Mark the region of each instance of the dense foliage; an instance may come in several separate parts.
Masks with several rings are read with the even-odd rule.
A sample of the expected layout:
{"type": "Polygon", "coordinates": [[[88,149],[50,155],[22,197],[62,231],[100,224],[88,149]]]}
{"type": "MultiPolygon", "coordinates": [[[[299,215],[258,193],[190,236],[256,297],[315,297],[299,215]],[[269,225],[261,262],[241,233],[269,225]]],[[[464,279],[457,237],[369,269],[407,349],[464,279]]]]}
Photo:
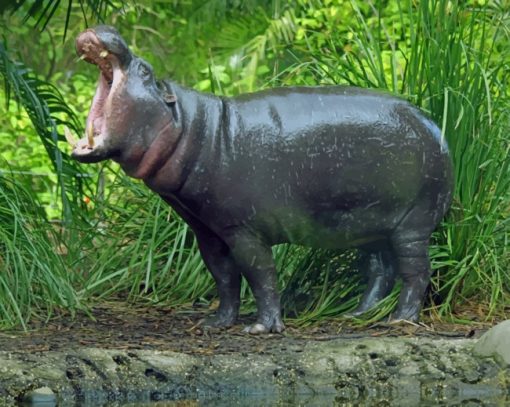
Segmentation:
{"type": "MultiPolygon", "coordinates": [[[[434,272],[431,294],[427,300],[428,313],[436,317],[485,319],[502,315],[509,304],[510,284],[508,247],[510,203],[509,143],[510,7],[505,1],[444,1],[277,0],[97,1],[24,1],[8,1],[0,13],[0,75],[4,80],[0,101],[5,110],[0,117],[1,167],[0,184],[0,319],[3,326],[23,323],[34,316],[85,306],[98,297],[128,296],[131,300],[177,304],[214,302],[215,293],[186,225],[142,185],[121,175],[115,165],[80,166],[71,160],[62,136],[64,124],[80,133],[94,92],[97,69],[77,61],[72,42],[79,31],[102,20],[117,27],[135,53],[150,61],[159,77],[167,77],[200,90],[229,95],[273,86],[343,84],[385,89],[409,99],[431,115],[447,138],[455,164],[456,191],[452,210],[435,234],[431,250],[434,272]]],[[[291,246],[274,248],[287,316],[298,312],[302,322],[339,314],[355,305],[364,283],[356,261],[356,252],[332,253],[291,246]]],[[[368,318],[385,316],[396,301],[397,286],[391,297],[368,318]]]]}

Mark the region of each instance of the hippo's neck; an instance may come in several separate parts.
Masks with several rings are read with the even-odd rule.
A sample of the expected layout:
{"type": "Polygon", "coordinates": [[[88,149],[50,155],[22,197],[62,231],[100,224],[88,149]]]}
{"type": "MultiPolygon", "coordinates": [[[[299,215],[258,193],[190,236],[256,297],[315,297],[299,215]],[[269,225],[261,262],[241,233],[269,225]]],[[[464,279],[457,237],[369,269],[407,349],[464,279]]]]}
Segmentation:
{"type": "MultiPolygon", "coordinates": [[[[218,133],[221,118],[222,102],[220,98],[212,95],[201,94],[195,91],[180,86],[170,82],[164,82],[164,86],[167,94],[172,95],[177,99],[172,106],[175,124],[178,129],[178,138],[174,141],[175,145],[170,154],[154,172],[148,176],[141,177],[150,188],[161,195],[166,196],[170,195],[174,196],[202,165],[199,162],[204,149],[209,150],[214,134],[218,133]]],[[[153,151],[162,151],[157,137],[152,143],[145,155],[153,151]]],[[[172,142],[167,137],[164,142],[172,142]]]]}
{"type": "Polygon", "coordinates": [[[167,120],[163,127],[156,132],[156,137],[152,140],[148,141],[146,146],[136,144],[130,147],[120,158],[119,162],[126,173],[130,176],[134,178],[145,180],[153,178],[157,173],[171,158],[175,153],[179,145],[182,131],[173,120],[167,120]]]}

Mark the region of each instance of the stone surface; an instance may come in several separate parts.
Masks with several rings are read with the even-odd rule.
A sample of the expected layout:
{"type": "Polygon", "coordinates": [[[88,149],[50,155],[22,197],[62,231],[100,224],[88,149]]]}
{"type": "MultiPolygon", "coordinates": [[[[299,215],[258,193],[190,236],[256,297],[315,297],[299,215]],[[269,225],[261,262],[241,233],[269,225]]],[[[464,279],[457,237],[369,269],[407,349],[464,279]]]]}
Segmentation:
{"type": "Polygon", "coordinates": [[[507,366],[510,366],[510,320],[506,320],[493,327],[481,337],[474,347],[474,351],[477,355],[484,356],[494,356],[498,361],[507,366]]]}
{"type": "Polygon", "coordinates": [[[100,405],[105,403],[164,400],[168,399],[217,400],[217,406],[232,398],[263,397],[271,402],[257,399],[255,405],[274,405],[275,401],[294,402],[319,394],[326,399],[321,406],[345,401],[371,404],[383,400],[395,405],[414,405],[448,400],[460,404],[465,400],[507,400],[510,381],[510,369],[489,358],[478,358],[473,352],[474,339],[391,338],[369,338],[339,339],[311,342],[299,347],[288,347],[279,352],[191,355],[168,351],[134,350],[106,350],[90,348],[57,352],[0,352],[0,405],[13,405],[35,389],[48,388],[48,395],[54,394],[59,405],[78,402],[82,405],[100,405]]]}
{"type": "Polygon", "coordinates": [[[22,398],[23,402],[27,404],[37,405],[44,406],[55,406],[57,401],[56,396],[52,389],[45,386],[26,392],[22,398]]]}

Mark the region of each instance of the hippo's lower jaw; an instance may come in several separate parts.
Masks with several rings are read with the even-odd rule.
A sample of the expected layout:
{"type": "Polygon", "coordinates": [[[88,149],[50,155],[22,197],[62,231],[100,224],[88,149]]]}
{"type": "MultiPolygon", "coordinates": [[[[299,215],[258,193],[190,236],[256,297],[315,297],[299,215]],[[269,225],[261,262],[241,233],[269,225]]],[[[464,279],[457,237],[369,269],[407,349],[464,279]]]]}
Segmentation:
{"type": "Polygon", "coordinates": [[[105,137],[102,135],[98,135],[93,138],[93,146],[90,145],[87,137],[81,139],[76,141],[71,156],[78,161],[84,163],[96,163],[107,159],[111,157],[110,153],[104,148],[105,142],[105,137]]]}

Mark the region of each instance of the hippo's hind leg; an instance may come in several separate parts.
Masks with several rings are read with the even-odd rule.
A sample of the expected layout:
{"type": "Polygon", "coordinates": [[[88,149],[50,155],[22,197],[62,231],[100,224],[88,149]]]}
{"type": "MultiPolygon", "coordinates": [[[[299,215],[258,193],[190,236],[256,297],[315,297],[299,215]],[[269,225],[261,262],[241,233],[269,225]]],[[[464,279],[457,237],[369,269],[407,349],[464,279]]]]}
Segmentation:
{"type": "MultiPolygon", "coordinates": [[[[413,205],[401,220],[393,231],[390,237],[391,246],[395,254],[398,274],[403,281],[396,311],[391,316],[391,320],[399,320],[418,321],[424,298],[425,293],[430,282],[431,270],[429,255],[429,241],[432,233],[450,206],[453,188],[453,175],[450,160],[443,155],[447,152],[442,150],[428,155],[428,161],[423,161],[423,168],[428,168],[421,190],[416,197],[413,205]]],[[[423,159],[427,160],[427,154],[423,154],[423,159]]]]}
{"type": "Polygon", "coordinates": [[[431,270],[428,251],[430,236],[444,213],[441,209],[431,210],[431,208],[440,207],[426,194],[420,197],[415,204],[402,220],[393,232],[391,239],[392,248],[396,258],[398,274],[403,281],[396,311],[391,315],[391,320],[406,320],[416,322],[419,318],[425,293],[430,282],[431,270]]]}
{"type": "Polygon", "coordinates": [[[277,284],[277,277],[271,247],[263,243],[256,237],[244,231],[240,231],[231,235],[228,242],[237,263],[240,267],[242,275],[246,278],[255,298],[258,314],[256,323],[246,328],[245,331],[252,334],[258,334],[272,332],[281,333],[285,328],[281,317],[280,300],[277,284]]]}
{"type": "Polygon", "coordinates": [[[210,318],[206,321],[206,325],[218,327],[227,327],[231,326],[235,323],[238,316],[240,303],[240,289],[241,277],[238,266],[233,258],[227,245],[219,238],[210,232],[202,231],[195,231],[200,252],[204,262],[215,280],[220,301],[219,307],[214,317],[210,318]]]}
{"type": "Polygon", "coordinates": [[[346,315],[350,316],[357,316],[361,315],[375,306],[391,292],[395,282],[395,268],[392,261],[393,253],[388,249],[381,249],[383,250],[371,251],[361,250],[361,266],[364,272],[368,273],[368,280],[367,287],[358,306],[346,315]]]}
{"type": "Polygon", "coordinates": [[[429,284],[431,272],[430,267],[430,262],[428,254],[428,249],[429,239],[407,241],[398,241],[394,242],[394,250],[397,256],[398,272],[402,280],[402,286],[398,302],[397,309],[391,316],[391,320],[406,320],[416,322],[419,318],[425,292],[429,284]]]}

